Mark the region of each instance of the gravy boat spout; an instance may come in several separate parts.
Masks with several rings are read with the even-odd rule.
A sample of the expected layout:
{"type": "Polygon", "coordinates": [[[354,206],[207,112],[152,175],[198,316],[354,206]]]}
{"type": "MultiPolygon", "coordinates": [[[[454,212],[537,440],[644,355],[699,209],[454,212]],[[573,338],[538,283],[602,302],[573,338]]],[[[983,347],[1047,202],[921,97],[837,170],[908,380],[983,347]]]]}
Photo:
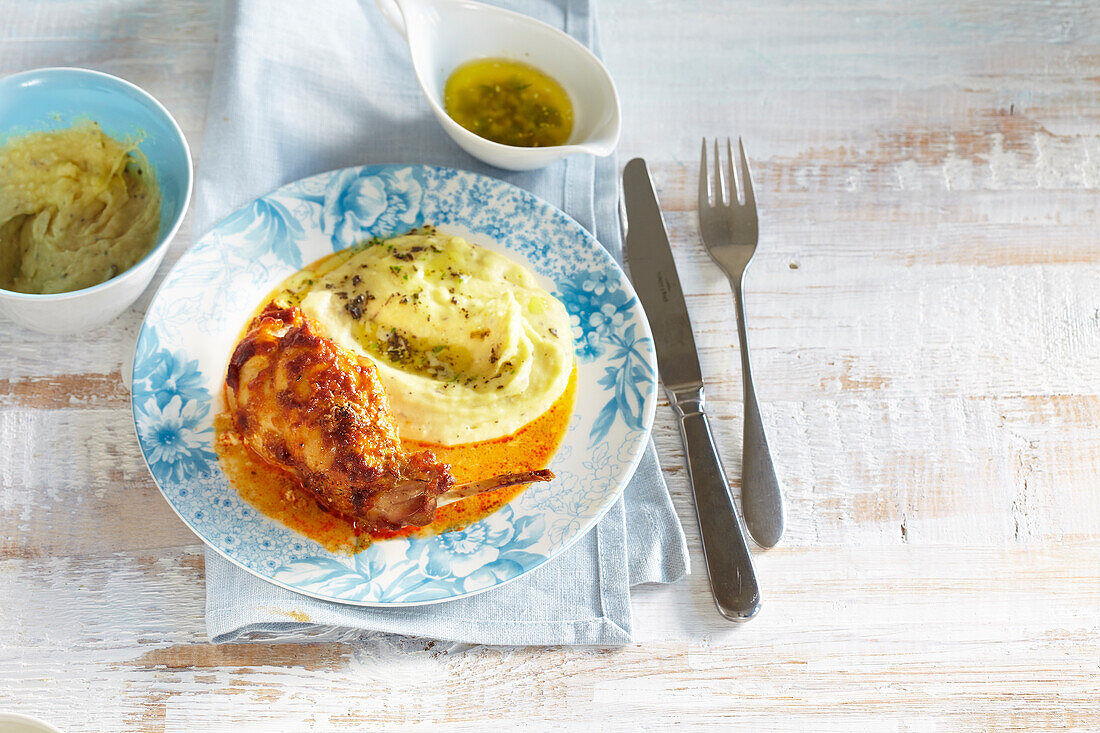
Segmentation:
{"type": "Polygon", "coordinates": [[[563,32],[531,17],[469,0],[375,0],[378,7],[389,23],[406,39],[418,82],[439,122],[454,141],[471,155],[491,165],[512,170],[528,170],[543,167],[571,154],[610,155],[617,145],[621,129],[620,105],[616,88],[605,66],[587,48],[563,32]],[[555,78],[567,92],[573,105],[574,120],[572,132],[566,144],[546,147],[517,147],[489,141],[462,127],[447,114],[443,104],[445,83],[455,68],[471,60],[500,57],[530,64],[555,78]]]}

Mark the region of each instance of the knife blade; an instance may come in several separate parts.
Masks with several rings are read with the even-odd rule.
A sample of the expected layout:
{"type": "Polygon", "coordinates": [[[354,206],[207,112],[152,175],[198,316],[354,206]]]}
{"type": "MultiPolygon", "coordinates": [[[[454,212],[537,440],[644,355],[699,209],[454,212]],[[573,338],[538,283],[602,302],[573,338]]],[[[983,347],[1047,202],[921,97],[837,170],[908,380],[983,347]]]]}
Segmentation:
{"type": "Polygon", "coordinates": [[[662,214],[644,160],[635,158],[626,165],[623,176],[623,191],[628,225],[624,245],[628,255],[633,283],[649,319],[655,338],[660,334],[657,358],[661,378],[666,388],[701,384],[702,378],[692,329],[674,259],[670,248],[662,214]]]}
{"type": "Polygon", "coordinates": [[[685,450],[707,568],[716,605],[725,618],[743,622],[755,616],[760,606],[759,589],[743,527],[733,502],[704,408],[705,398],[700,364],[687,309],[658,200],[645,161],[637,157],[626,164],[623,175],[624,244],[635,289],[650,322],[656,349],[660,378],[677,417],[685,450]]]}

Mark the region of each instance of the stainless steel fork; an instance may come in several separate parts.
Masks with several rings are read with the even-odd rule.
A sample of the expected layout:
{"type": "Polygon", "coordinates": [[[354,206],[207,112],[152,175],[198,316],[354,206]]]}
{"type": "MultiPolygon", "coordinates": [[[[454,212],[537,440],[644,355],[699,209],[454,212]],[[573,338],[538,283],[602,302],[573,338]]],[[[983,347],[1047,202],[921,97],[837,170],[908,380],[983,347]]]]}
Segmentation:
{"type": "Polygon", "coordinates": [[[734,293],[744,388],[744,420],[741,495],[743,512],[750,535],[763,547],[772,547],[780,540],[784,529],[784,507],[754,389],[746,335],[743,292],[744,273],[756,250],[758,239],[758,221],[751,175],[743,144],[739,138],[742,204],[739,200],[732,145],[727,138],[727,168],[723,173],[719,145],[715,139],[713,171],[708,172],[708,145],[703,139],[698,206],[701,236],[710,256],[727,275],[734,293]]]}

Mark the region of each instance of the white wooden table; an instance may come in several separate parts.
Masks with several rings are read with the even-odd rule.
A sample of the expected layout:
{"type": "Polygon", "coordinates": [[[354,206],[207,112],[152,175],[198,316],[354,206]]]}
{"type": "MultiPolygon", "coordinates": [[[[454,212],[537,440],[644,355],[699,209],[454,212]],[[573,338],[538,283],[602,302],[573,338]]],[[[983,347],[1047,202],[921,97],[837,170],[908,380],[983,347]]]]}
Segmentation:
{"type": "MultiPolygon", "coordinates": [[[[654,433],[697,568],[690,581],[634,594],[636,642],[623,648],[473,648],[388,637],[343,644],[212,646],[205,637],[202,548],[161,498],[139,457],[120,373],[150,295],[111,326],[65,341],[0,324],[0,708],[36,714],[68,730],[277,730],[562,728],[628,730],[710,726],[754,730],[1100,730],[1100,7],[1094,2],[708,2],[599,0],[605,56],[622,94],[626,119],[619,161],[645,155],[655,173],[693,318],[723,458],[735,484],[740,464],[740,383],[732,300],[725,280],[700,249],[694,210],[699,139],[704,135],[742,134],[755,164],[763,236],[746,295],[757,387],[790,511],[783,544],[756,556],[764,598],[762,616],[741,628],[722,621],[711,604],[676,427],[666,403],[660,404],[654,433]]],[[[198,158],[221,10],[215,0],[44,2],[20,25],[7,22],[20,0],[0,0],[0,74],[47,65],[87,65],[129,78],[162,99],[178,118],[198,158]]],[[[186,225],[165,262],[165,271],[194,239],[186,225]]]]}

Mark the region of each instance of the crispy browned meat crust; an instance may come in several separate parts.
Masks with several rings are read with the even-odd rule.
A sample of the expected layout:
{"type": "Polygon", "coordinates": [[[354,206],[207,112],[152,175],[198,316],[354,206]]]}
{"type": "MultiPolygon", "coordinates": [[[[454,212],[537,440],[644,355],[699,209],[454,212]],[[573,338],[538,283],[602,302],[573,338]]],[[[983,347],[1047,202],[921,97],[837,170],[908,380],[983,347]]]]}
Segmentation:
{"type": "Polygon", "coordinates": [[[423,526],[432,523],[438,497],[455,484],[448,465],[438,462],[431,450],[405,454],[401,449],[398,432],[375,367],[317,333],[299,309],[269,305],[253,322],[231,357],[226,378],[226,398],[234,424],[247,445],[262,458],[296,477],[304,489],[327,509],[356,522],[365,532],[392,531],[408,525],[423,526]]]}

